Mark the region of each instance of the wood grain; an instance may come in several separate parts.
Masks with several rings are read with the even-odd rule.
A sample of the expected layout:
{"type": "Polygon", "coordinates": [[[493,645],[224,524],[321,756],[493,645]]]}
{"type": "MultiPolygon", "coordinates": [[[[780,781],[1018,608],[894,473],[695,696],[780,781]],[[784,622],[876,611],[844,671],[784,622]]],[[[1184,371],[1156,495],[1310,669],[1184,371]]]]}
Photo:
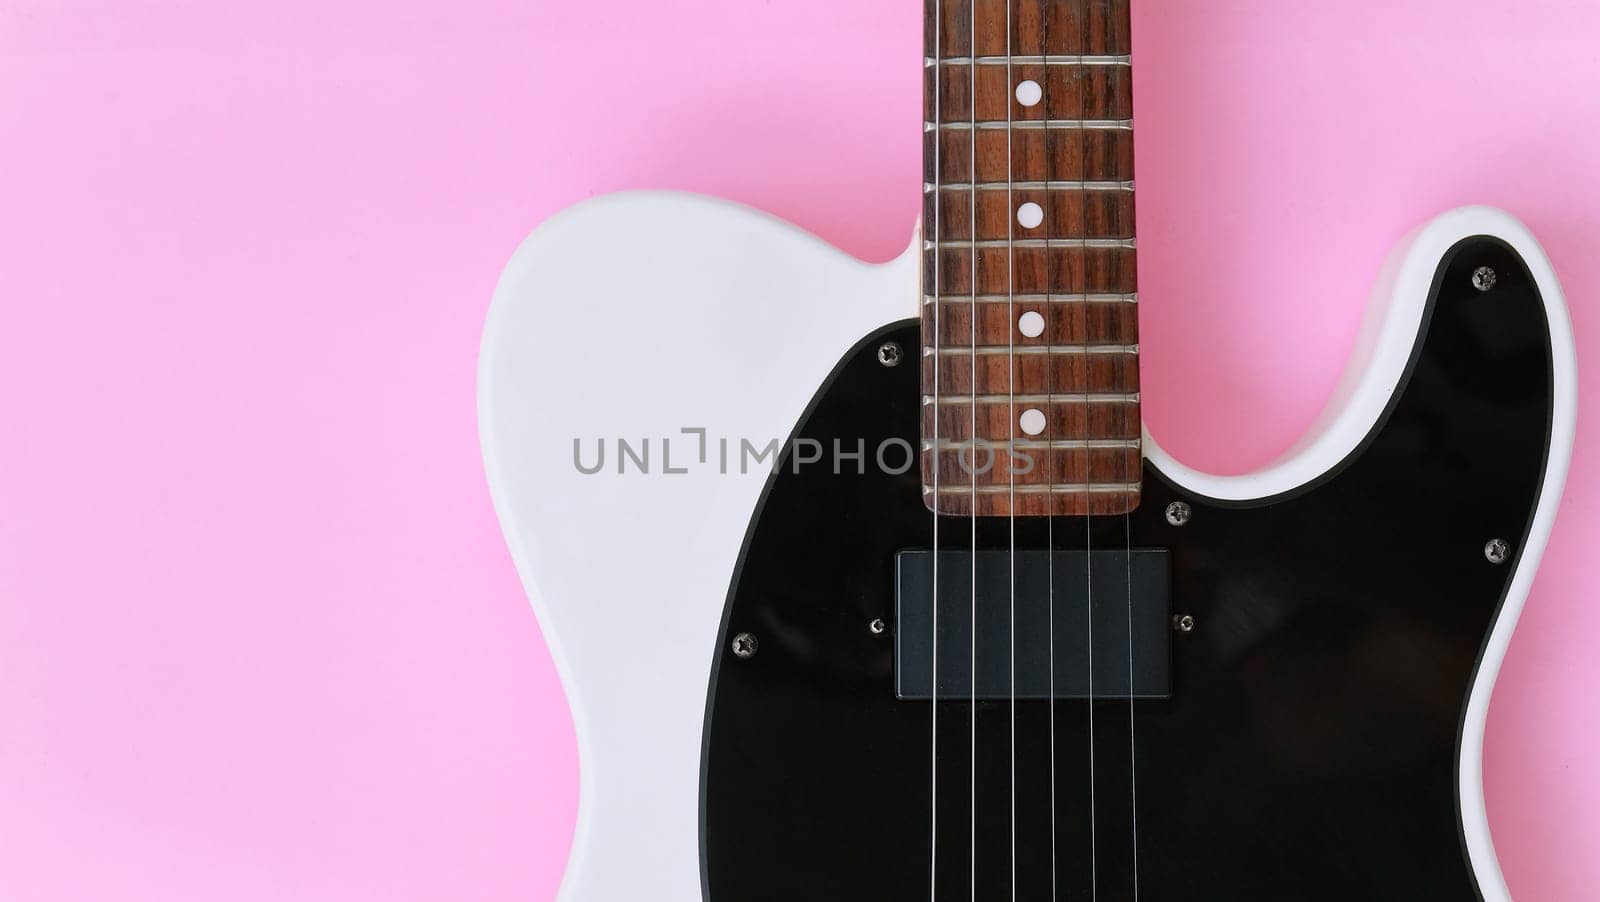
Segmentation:
{"type": "Polygon", "coordinates": [[[1091,293],[1136,291],[1136,262],[1134,249],[1128,248],[1078,247],[979,247],[975,250],[966,243],[958,240],[928,254],[924,280],[925,287],[938,279],[940,298],[954,299],[974,292],[1004,295],[1008,293],[1091,293]],[[942,263],[939,274],[931,271],[936,259],[942,263]]]}
{"type": "MultiPolygon", "coordinates": [[[[1011,386],[1026,386],[1036,393],[1050,395],[1080,395],[1093,392],[1135,393],[1139,391],[1139,369],[1134,355],[981,356],[941,355],[938,359],[941,406],[960,402],[964,395],[1012,395],[1011,386]]],[[[925,387],[933,384],[934,357],[923,357],[923,377],[925,387]]],[[[932,400],[932,390],[925,390],[924,397],[932,400]]]]}
{"type": "Polygon", "coordinates": [[[1064,129],[1028,130],[1007,130],[971,131],[926,132],[924,142],[924,181],[946,184],[971,182],[974,161],[980,182],[1064,180],[1130,180],[1133,176],[1133,131],[1125,129],[1083,132],[1064,129]],[[1008,141],[1011,159],[1009,167],[1007,161],[1008,141]]]}
{"type": "Polygon", "coordinates": [[[960,57],[973,55],[974,46],[979,56],[1058,54],[1128,54],[1131,50],[1129,0],[1010,0],[1011,20],[1009,39],[1007,29],[1007,0],[928,0],[924,9],[927,56],[960,57]],[[942,44],[940,51],[934,52],[936,24],[942,44]]]}
{"type": "Polygon", "coordinates": [[[926,0],[923,328],[923,482],[928,504],[940,513],[989,516],[1108,515],[1137,507],[1141,469],[1135,226],[1129,0],[926,0]],[[1018,101],[1015,87],[1024,80],[1038,83],[1043,97],[1031,107],[1018,101]],[[1029,338],[1017,326],[1027,312],[1043,317],[1043,333],[1029,338]],[[1032,436],[1018,426],[1024,411],[1043,416],[1044,430],[1032,436]],[[1038,204],[1041,222],[1025,227],[1017,218],[1023,204],[1038,204]]]}
{"type": "Polygon", "coordinates": [[[1131,189],[1089,190],[1072,183],[1035,183],[1019,180],[1015,183],[997,182],[974,191],[966,186],[931,188],[925,192],[924,219],[928,222],[938,221],[945,240],[957,242],[972,238],[974,216],[979,240],[999,240],[1015,238],[1134,238],[1134,203],[1131,189]],[[1016,209],[1027,203],[1038,204],[1045,218],[1037,227],[1025,228],[1016,223],[1016,209]],[[1017,183],[1025,186],[1042,185],[1050,187],[1015,187],[1017,183]]]}
{"type": "Polygon", "coordinates": [[[1010,341],[1018,350],[1043,346],[1120,345],[1136,330],[1136,304],[1119,301],[1051,301],[1018,299],[1011,303],[985,302],[974,304],[968,299],[945,299],[938,321],[938,345],[946,350],[974,345],[1005,347],[1010,341]],[[1029,312],[1039,314],[1044,321],[1045,331],[1035,338],[1018,333],[1016,319],[1029,312]]]}
{"type": "MultiPolygon", "coordinates": [[[[941,441],[979,441],[990,444],[1021,440],[1060,440],[1064,435],[1083,440],[1135,439],[1140,435],[1137,404],[1114,400],[1102,400],[1103,396],[1090,396],[1088,401],[1062,394],[1049,403],[1034,402],[1013,404],[1008,401],[985,401],[942,405],[937,412],[941,441]],[[1027,408],[1040,409],[1046,416],[1047,427],[1043,435],[1031,436],[1023,433],[1013,420],[1013,409],[1019,412],[1027,408]]],[[[935,413],[932,405],[923,405],[923,425],[925,430],[932,431],[935,413]]]]}
{"type": "Polygon", "coordinates": [[[925,69],[925,119],[933,121],[938,101],[938,115],[943,123],[1027,121],[1070,119],[1128,119],[1132,116],[1131,69],[1128,65],[1099,65],[1016,63],[1009,65],[948,63],[925,69]],[[1015,85],[1028,80],[1036,81],[1044,90],[1042,101],[1031,107],[1022,105],[1015,96],[1015,85]],[[938,98],[933,95],[936,87],[941,91],[938,98]]]}

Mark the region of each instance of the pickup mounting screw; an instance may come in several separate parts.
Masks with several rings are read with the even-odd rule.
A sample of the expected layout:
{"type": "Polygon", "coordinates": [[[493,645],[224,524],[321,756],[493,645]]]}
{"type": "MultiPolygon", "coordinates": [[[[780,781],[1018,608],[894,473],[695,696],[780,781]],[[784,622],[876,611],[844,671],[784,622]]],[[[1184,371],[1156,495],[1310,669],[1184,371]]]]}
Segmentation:
{"type": "Polygon", "coordinates": [[[904,351],[899,343],[890,341],[883,344],[878,349],[877,356],[880,363],[886,367],[896,367],[903,361],[904,351]]]}
{"type": "Polygon", "coordinates": [[[1484,556],[1491,563],[1497,565],[1503,564],[1510,558],[1510,546],[1505,540],[1497,538],[1488,542],[1484,547],[1484,556]]]}
{"type": "Polygon", "coordinates": [[[735,636],[731,644],[731,648],[735,656],[741,659],[751,659],[759,649],[759,642],[753,634],[746,632],[735,636]]]}
{"type": "Polygon", "coordinates": [[[885,633],[887,629],[887,625],[884,619],[880,618],[875,618],[869,622],[868,628],[871,634],[876,635],[881,635],[885,633]]]}
{"type": "Polygon", "coordinates": [[[1193,511],[1189,504],[1181,501],[1175,501],[1168,505],[1165,512],[1165,516],[1168,523],[1173,526],[1180,527],[1185,525],[1192,519],[1193,511]]]}
{"type": "Polygon", "coordinates": [[[1488,292],[1495,287],[1497,280],[1497,274],[1494,269],[1487,266],[1480,266],[1473,272],[1472,281],[1475,288],[1481,292],[1488,292]]]}
{"type": "Polygon", "coordinates": [[[1196,624],[1195,618],[1189,614],[1180,614],[1173,617],[1172,621],[1173,629],[1178,632],[1187,634],[1194,631],[1196,624]]]}

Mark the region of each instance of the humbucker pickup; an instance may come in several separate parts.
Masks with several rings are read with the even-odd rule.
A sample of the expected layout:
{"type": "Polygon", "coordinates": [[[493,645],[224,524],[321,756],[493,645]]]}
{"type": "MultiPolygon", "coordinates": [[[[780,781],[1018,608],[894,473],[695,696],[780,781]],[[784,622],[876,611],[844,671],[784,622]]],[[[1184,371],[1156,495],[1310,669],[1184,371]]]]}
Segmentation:
{"type": "Polygon", "coordinates": [[[938,591],[934,591],[935,552],[920,549],[899,552],[896,563],[897,605],[895,659],[897,697],[903,700],[929,700],[934,676],[934,599],[938,598],[938,699],[951,701],[1025,699],[1141,699],[1169,698],[1169,555],[1165,549],[1143,549],[1102,551],[980,550],[976,553],[976,593],[974,589],[974,559],[971,551],[941,551],[937,553],[938,591]]]}

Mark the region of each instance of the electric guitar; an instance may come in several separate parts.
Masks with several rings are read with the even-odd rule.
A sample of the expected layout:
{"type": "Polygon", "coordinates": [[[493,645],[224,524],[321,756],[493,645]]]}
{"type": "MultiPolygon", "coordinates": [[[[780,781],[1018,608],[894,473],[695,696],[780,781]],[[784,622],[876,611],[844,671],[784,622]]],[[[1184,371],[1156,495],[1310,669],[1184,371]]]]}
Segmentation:
{"type": "Polygon", "coordinates": [[[562,898],[598,902],[1030,899],[1272,900],[1507,899],[1484,811],[1480,753],[1490,691],[1549,533],[1568,467],[1576,411],[1574,346],[1561,292],[1546,255],[1512,216],[1480,206],[1447,213],[1409,235],[1382,273],[1348,372],[1319,422],[1287,457],[1250,476],[1207,476],[1168,457],[1141,424],[1128,0],[927,0],[924,214],[912,247],[896,262],[867,266],[760,212],[675,192],[596,198],[543,224],[513,256],[497,289],[482,348],[478,401],[487,474],[503,529],[571,701],[581,757],[581,809],[562,898]]]}

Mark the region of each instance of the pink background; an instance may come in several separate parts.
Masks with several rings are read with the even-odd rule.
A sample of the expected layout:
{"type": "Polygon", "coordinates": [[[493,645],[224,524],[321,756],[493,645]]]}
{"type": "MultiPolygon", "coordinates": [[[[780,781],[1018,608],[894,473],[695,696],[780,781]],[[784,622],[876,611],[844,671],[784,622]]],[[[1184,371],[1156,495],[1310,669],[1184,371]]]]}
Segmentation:
{"type": "MultiPolygon", "coordinates": [[[[501,265],[529,228],[575,200],[624,187],[674,187],[721,194],[773,211],[870,260],[904,248],[918,207],[920,4],[879,0],[423,2],[6,0],[0,4],[0,766],[0,897],[23,900],[541,899],[557,887],[575,812],[576,755],[563,697],[497,530],[481,474],[474,424],[474,360],[486,304],[501,265]]],[[[1238,472],[1271,459],[1307,425],[1333,386],[1379,263],[1397,237],[1434,213],[1467,201],[1504,205],[1545,241],[1572,299],[1586,398],[1567,503],[1492,704],[1486,760],[1490,811],[1507,876],[1520,900],[1581,900],[1600,894],[1600,612],[1587,566],[1600,532],[1600,389],[1600,6],[1572,0],[1347,0],[1339,2],[1136,2],[1141,247],[1147,418],[1164,445],[1200,467],[1238,472]]]]}

